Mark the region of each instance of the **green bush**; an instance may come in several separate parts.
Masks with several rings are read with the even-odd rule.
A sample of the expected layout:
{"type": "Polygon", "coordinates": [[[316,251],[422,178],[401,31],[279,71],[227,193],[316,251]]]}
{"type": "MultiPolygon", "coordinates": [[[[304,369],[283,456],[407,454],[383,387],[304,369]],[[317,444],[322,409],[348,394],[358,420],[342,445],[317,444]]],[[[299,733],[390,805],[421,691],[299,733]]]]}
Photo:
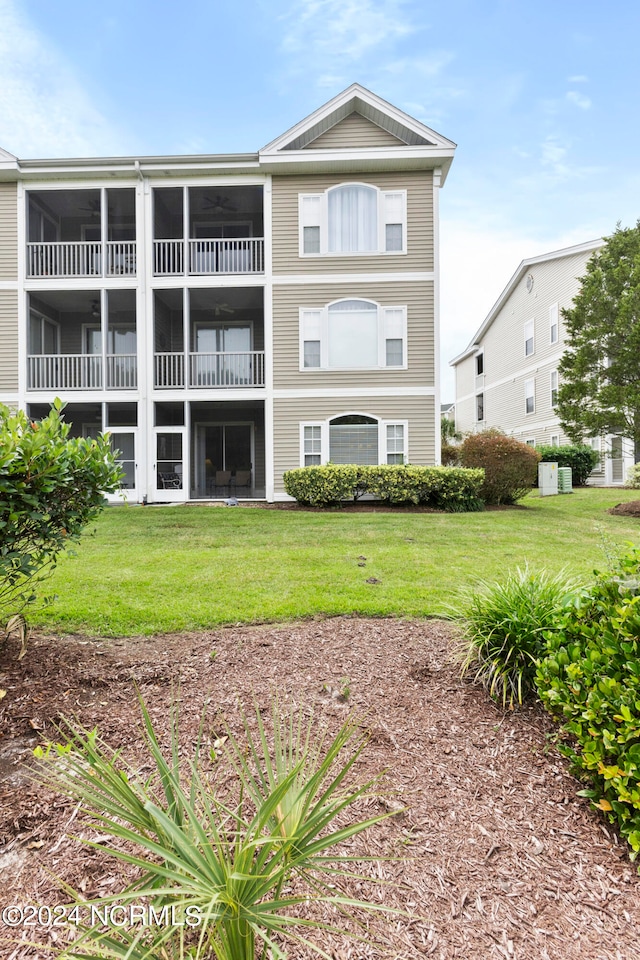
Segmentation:
{"type": "Polygon", "coordinates": [[[51,571],[59,554],[72,542],[77,540],[86,524],[96,517],[104,504],[104,493],[117,491],[123,473],[114,459],[108,437],[101,436],[97,439],[69,438],[69,425],[62,420],[63,403],[56,401],[47,417],[39,422],[32,422],[23,411],[13,412],[0,404],[0,623],[6,623],[35,598],[35,585],[51,571]]]}
{"type": "Polygon", "coordinates": [[[560,745],[561,751],[570,758],[578,775],[589,782],[589,788],[581,791],[612,823],[616,823],[632,849],[632,859],[640,852],[640,549],[634,547],[611,572],[599,574],[593,587],[583,593],[573,606],[565,611],[557,627],[547,638],[548,653],[540,663],[535,680],[544,705],[561,720],[566,741],[560,745]]]}
{"type": "Polygon", "coordinates": [[[480,494],[486,504],[512,504],[523,498],[531,489],[537,479],[537,467],[540,457],[535,449],[497,430],[493,429],[465,437],[460,449],[460,461],[463,467],[485,469],[485,478],[480,494]]]}
{"type": "Polygon", "coordinates": [[[471,673],[473,681],[482,684],[492,698],[502,703],[503,707],[512,707],[515,699],[521,704],[533,688],[538,660],[545,652],[547,631],[554,629],[563,608],[578,585],[561,573],[555,576],[518,569],[502,582],[494,583],[482,582],[465,597],[455,613],[462,622],[462,637],[456,654],[464,674],[471,673]]]}
{"type": "Polygon", "coordinates": [[[584,486],[589,476],[599,461],[599,454],[589,446],[576,444],[563,446],[541,446],[536,448],[543,462],[557,462],[559,467],[570,467],[572,471],[572,486],[584,486]]]}
{"type": "Polygon", "coordinates": [[[637,463],[627,469],[627,479],[625,486],[632,489],[640,489],[640,463],[637,463]]]}
{"type": "Polygon", "coordinates": [[[480,490],[484,477],[483,470],[405,465],[360,466],[328,464],[324,466],[310,466],[285,472],[283,480],[286,492],[302,504],[328,505],[359,498],[363,493],[370,493],[375,499],[391,504],[413,503],[455,512],[482,509],[480,490]]]}

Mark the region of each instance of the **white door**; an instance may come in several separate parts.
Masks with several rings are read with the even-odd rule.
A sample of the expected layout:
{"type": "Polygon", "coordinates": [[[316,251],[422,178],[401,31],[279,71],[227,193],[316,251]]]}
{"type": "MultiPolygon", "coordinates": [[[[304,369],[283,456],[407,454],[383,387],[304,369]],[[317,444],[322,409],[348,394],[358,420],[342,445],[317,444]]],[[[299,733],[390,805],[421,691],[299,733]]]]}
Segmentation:
{"type": "Polygon", "coordinates": [[[154,437],[155,449],[155,480],[154,501],[164,501],[181,502],[187,500],[189,487],[187,449],[187,432],[185,427],[164,427],[156,428],[154,437]]]}
{"type": "Polygon", "coordinates": [[[109,431],[112,450],[117,452],[117,460],[124,473],[119,493],[108,498],[111,500],[118,501],[124,494],[125,500],[138,501],[137,463],[136,458],[136,430],[110,428],[109,431]]]}

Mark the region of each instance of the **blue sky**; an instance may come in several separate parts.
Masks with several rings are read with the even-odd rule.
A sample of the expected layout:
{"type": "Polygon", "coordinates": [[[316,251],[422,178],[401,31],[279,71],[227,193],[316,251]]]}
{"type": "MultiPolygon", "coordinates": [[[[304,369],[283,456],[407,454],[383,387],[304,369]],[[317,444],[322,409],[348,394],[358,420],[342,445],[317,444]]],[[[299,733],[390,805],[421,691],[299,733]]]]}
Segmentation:
{"type": "Polygon", "coordinates": [[[441,196],[443,400],[453,399],[453,379],[447,362],[466,345],[522,259],[610,233],[618,221],[632,226],[640,215],[640,126],[638,122],[640,3],[624,0],[607,6],[591,0],[452,0],[436,3],[431,0],[221,0],[111,0],[102,6],[74,0],[0,0],[0,145],[20,157],[136,155],[255,151],[356,80],[458,144],[457,155],[441,196]]]}

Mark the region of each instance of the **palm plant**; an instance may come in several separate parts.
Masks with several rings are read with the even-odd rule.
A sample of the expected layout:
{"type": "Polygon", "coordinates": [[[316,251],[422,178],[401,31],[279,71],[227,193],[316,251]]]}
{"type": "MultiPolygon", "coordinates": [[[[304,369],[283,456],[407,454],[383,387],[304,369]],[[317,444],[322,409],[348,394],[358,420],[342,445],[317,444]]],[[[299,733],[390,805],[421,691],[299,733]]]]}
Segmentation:
{"type": "MultiPolygon", "coordinates": [[[[390,814],[384,813],[359,820],[343,816],[353,805],[370,798],[376,779],[358,783],[353,774],[367,737],[352,718],[333,737],[319,730],[312,717],[305,721],[300,710],[281,719],[277,701],[273,705],[273,746],[258,708],[255,715],[256,734],[243,714],[244,736],[242,744],[225,724],[225,736],[217,738],[213,768],[205,773],[202,725],[195,756],[185,776],[180,758],[177,716],[172,712],[170,757],[165,756],[145,705],[141,700],[144,738],[155,771],[145,780],[93,732],[71,725],[65,727],[65,744],[46,751],[45,782],[76,800],[108,836],[92,845],[136,869],[137,877],[119,893],[82,904],[83,917],[90,908],[148,903],[158,916],[168,905],[182,920],[182,926],[152,925],[107,930],[99,924],[79,924],[77,939],[59,955],[74,960],[94,958],[174,960],[254,960],[258,956],[284,960],[287,940],[300,941],[324,958],[330,955],[300,932],[314,927],[341,934],[344,927],[309,915],[311,903],[323,902],[353,918],[354,911],[385,912],[385,907],[355,898],[346,891],[350,880],[368,880],[353,858],[335,849],[390,814]],[[235,787],[229,788],[229,767],[235,787]]],[[[368,939],[363,926],[357,936],[368,939]]]]}

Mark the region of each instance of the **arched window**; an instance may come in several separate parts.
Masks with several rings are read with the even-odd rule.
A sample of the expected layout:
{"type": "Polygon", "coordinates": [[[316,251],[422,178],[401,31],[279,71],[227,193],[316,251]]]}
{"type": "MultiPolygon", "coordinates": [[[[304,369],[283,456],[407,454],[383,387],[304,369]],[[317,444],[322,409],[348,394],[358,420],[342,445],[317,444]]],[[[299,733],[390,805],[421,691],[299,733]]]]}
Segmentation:
{"type": "Polygon", "coordinates": [[[378,465],[378,436],[379,430],[378,421],[371,417],[360,415],[348,415],[331,419],[329,426],[329,458],[332,463],[343,464],[378,465]]]}
{"type": "Polygon", "coordinates": [[[407,195],[405,190],[383,191],[370,184],[351,182],[332,187],[323,193],[299,195],[300,255],[322,255],[404,253],[406,249],[406,213],[407,195]]]}
{"type": "Polygon", "coordinates": [[[407,325],[406,306],[384,307],[373,301],[357,299],[343,299],[322,308],[301,309],[300,314],[301,369],[370,369],[391,367],[400,368],[406,367],[406,331],[407,325]]]}
{"type": "Polygon", "coordinates": [[[345,184],[328,191],[327,203],[328,209],[328,249],[329,253],[358,252],[372,252],[377,250],[378,243],[377,230],[377,192],[375,188],[360,184],[345,184]]]}

